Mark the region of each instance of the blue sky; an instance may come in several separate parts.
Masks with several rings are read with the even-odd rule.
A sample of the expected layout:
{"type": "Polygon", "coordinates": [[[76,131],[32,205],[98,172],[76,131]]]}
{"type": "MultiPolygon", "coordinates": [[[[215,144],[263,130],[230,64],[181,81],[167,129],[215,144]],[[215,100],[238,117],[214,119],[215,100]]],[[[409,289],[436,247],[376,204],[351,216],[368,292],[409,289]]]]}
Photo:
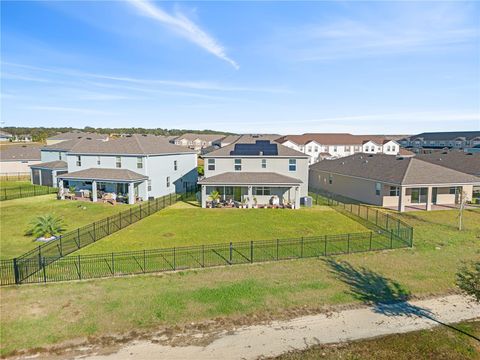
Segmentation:
{"type": "Polygon", "coordinates": [[[410,134],[423,131],[480,130],[480,4],[474,2],[160,2],[132,1],[77,2],[1,1],[1,114],[3,126],[45,126],[144,127],[214,129],[236,132],[301,133],[308,132],[394,133],[410,134]]]}

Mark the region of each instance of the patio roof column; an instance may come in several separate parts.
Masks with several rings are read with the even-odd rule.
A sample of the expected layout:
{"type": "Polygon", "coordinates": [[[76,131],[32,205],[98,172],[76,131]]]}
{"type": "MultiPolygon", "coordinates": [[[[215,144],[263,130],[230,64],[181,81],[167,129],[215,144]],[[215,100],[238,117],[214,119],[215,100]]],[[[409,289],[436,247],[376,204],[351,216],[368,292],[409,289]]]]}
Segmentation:
{"type": "Polygon", "coordinates": [[[297,186],[295,186],[295,209],[300,209],[300,204],[299,187],[297,186]]]}
{"type": "Polygon", "coordinates": [[[252,207],[253,201],[253,195],[252,186],[248,186],[248,201],[247,203],[249,207],[252,207]]]}
{"type": "Polygon", "coordinates": [[[400,186],[399,200],[398,205],[398,211],[401,212],[405,212],[405,202],[406,192],[406,188],[402,186],[400,186]]]}
{"type": "Polygon", "coordinates": [[[133,183],[128,183],[128,202],[129,204],[133,204],[135,203],[134,188],[134,183],[132,182],[133,183]]]}
{"type": "Polygon", "coordinates": [[[431,211],[432,199],[432,193],[433,187],[432,186],[428,186],[427,189],[426,210],[427,211],[431,211]]]}
{"type": "Polygon", "coordinates": [[[59,190],[60,198],[61,200],[65,200],[64,184],[64,180],[62,178],[59,182],[59,190]]]}
{"type": "Polygon", "coordinates": [[[207,196],[206,191],[206,187],[207,186],[203,185],[201,187],[201,202],[202,208],[206,208],[207,196]]]}
{"type": "Polygon", "coordinates": [[[97,183],[94,179],[92,182],[92,202],[97,202],[97,183]]]}

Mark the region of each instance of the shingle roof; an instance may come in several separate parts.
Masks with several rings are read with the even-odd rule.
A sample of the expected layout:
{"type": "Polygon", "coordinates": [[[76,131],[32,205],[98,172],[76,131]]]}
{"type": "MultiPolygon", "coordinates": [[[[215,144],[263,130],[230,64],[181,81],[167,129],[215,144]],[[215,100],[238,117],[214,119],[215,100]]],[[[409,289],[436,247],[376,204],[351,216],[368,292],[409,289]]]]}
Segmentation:
{"type": "Polygon", "coordinates": [[[459,171],[473,175],[480,176],[480,153],[476,153],[470,154],[460,151],[450,151],[446,153],[438,152],[427,154],[417,155],[417,158],[425,161],[446,167],[459,171]]]}
{"type": "Polygon", "coordinates": [[[66,133],[61,133],[47,138],[47,140],[70,140],[84,138],[89,138],[98,140],[107,139],[109,135],[103,134],[94,133],[82,132],[64,132],[66,133]]]}
{"type": "Polygon", "coordinates": [[[85,138],[67,141],[45,147],[44,150],[65,150],[72,154],[101,154],[124,155],[150,155],[159,154],[192,153],[194,151],[170,143],[165,137],[160,137],[152,135],[133,135],[115,139],[111,139],[107,141],[101,141],[85,138]]]}
{"type": "Polygon", "coordinates": [[[33,165],[30,165],[31,168],[36,168],[53,169],[51,170],[60,169],[67,169],[68,167],[67,162],[59,160],[55,160],[57,161],[46,162],[33,165]]]}
{"type": "Polygon", "coordinates": [[[370,140],[380,144],[385,140],[389,139],[390,137],[379,135],[354,135],[347,133],[306,133],[302,135],[287,135],[279,138],[275,141],[282,143],[289,140],[299,145],[304,145],[311,141],[314,141],[322,145],[361,145],[365,142],[370,140]]]}
{"type": "Polygon", "coordinates": [[[480,178],[475,176],[421,160],[415,157],[404,158],[391,155],[378,154],[374,155],[358,154],[334,160],[324,160],[310,166],[310,171],[324,171],[343,175],[363,178],[383,182],[400,185],[417,185],[440,184],[463,183],[480,183],[480,178]]]}
{"type": "Polygon", "coordinates": [[[189,141],[193,141],[197,139],[200,139],[204,141],[213,141],[218,140],[225,136],[225,134],[204,134],[190,133],[186,133],[178,137],[174,140],[178,140],[185,139],[189,141]]]}
{"type": "Polygon", "coordinates": [[[206,178],[205,178],[197,183],[206,185],[211,184],[224,184],[247,185],[255,185],[259,184],[270,185],[294,185],[301,184],[302,180],[271,172],[228,172],[206,178]]]}
{"type": "Polygon", "coordinates": [[[98,168],[91,168],[83,170],[64,174],[57,176],[61,179],[71,179],[109,181],[136,181],[148,179],[148,177],[144,175],[137,173],[127,169],[120,169],[98,168]]]}
{"type": "Polygon", "coordinates": [[[32,160],[40,160],[41,157],[40,154],[41,145],[37,144],[23,144],[19,145],[13,144],[15,145],[8,145],[0,147],[0,161],[6,161],[25,160],[23,161],[32,160]]]}
{"type": "Polygon", "coordinates": [[[453,140],[457,138],[462,138],[463,136],[466,140],[470,140],[477,137],[480,137],[480,131],[458,131],[456,132],[427,132],[416,135],[411,136],[407,138],[413,140],[417,138],[422,138],[426,141],[445,140],[453,140]]]}
{"type": "MultiPolygon", "coordinates": [[[[232,153],[235,149],[236,145],[243,144],[254,144],[259,140],[258,138],[249,136],[250,137],[243,137],[238,141],[208,153],[209,154],[204,155],[205,159],[207,157],[247,157],[250,155],[232,155],[232,153]]],[[[273,144],[277,145],[277,149],[278,155],[256,155],[254,156],[272,157],[270,156],[291,157],[298,157],[307,158],[308,155],[287,147],[280,144],[269,142],[273,144]]],[[[268,141],[266,140],[260,139],[260,141],[268,141]]]]}

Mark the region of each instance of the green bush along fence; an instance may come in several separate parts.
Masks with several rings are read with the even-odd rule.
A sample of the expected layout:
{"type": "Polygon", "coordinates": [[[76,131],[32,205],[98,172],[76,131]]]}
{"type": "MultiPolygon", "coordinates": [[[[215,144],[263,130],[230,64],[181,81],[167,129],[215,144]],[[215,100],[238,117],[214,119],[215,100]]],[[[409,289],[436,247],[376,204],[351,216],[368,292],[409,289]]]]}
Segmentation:
{"type": "Polygon", "coordinates": [[[393,232],[395,236],[400,238],[409,243],[409,246],[413,246],[413,227],[409,225],[395,216],[378,209],[353,201],[349,201],[349,199],[341,196],[316,189],[310,189],[310,195],[312,196],[314,204],[322,204],[331,206],[336,210],[348,216],[361,219],[366,223],[366,225],[375,229],[380,229],[389,232],[393,232]]]}
{"type": "Polygon", "coordinates": [[[28,197],[43,195],[52,194],[57,193],[58,189],[56,188],[44,186],[36,185],[27,185],[25,186],[14,187],[8,188],[4,188],[0,189],[0,201],[9,200],[28,197]]]}
{"type": "Polygon", "coordinates": [[[150,200],[137,206],[133,206],[116,214],[69,232],[49,242],[43,244],[22,255],[17,258],[9,260],[4,260],[0,262],[0,285],[25,282],[32,275],[42,270],[46,266],[82,248],[130,225],[174,203],[180,199],[191,196],[191,192],[196,191],[196,186],[186,190],[186,192],[181,194],[170,194],[166,196],[150,200]]]}
{"type": "MultiPolygon", "coordinates": [[[[379,230],[369,232],[271,240],[228,243],[208,245],[113,253],[71,256],[51,260],[47,257],[41,257],[42,265],[38,272],[38,262],[31,258],[23,262],[22,267],[27,268],[32,267],[35,271],[29,276],[22,279],[21,283],[34,283],[76,280],[156,272],[160,272],[239,264],[306,258],[333,255],[391,249],[410,247],[408,242],[391,232],[379,230]]],[[[13,267],[5,261],[6,270],[11,272],[13,267]]]]}

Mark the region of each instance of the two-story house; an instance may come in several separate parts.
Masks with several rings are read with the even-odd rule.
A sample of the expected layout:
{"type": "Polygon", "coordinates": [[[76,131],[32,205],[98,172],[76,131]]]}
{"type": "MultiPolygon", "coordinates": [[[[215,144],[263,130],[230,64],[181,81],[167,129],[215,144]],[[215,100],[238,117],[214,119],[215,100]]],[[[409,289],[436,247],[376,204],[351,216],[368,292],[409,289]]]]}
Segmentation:
{"type": "Polygon", "coordinates": [[[68,193],[67,189],[72,189],[72,192],[86,191],[91,194],[91,200],[96,201],[105,193],[114,194],[129,203],[134,203],[137,199],[145,200],[166,195],[175,192],[182,192],[196,184],[197,178],[197,157],[196,152],[173,145],[163,138],[150,135],[132,135],[126,137],[104,141],[86,138],[62,142],[42,149],[42,156],[47,162],[32,167],[32,176],[33,182],[47,178],[47,169],[51,170],[50,180],[53,184],[58,183],[62,198],[68,193]],[[35,175],[35,171],[40,171],[40,175],[35,175]]]}
{"type": "Polygon", "coordinates": [[[201,200],[202,207],[206,207],[210,196],[213,191],[219,192],[223,201],[233,201],[239,203],[245,203],[250,207],[255,204],[262,205],[268,205],[274,198],[278,199],[278,203],[299,209],[300,205],[300,198],[308,195],[308,156],[300,152],[267,140],[259,140],[253,137],[245,139],[211,152],[205,155],[205,178],[198,182],[202,187],[201,200]]]}
{"type": "Polygon", "coordinates": [[[219,134],[203,134],[187,133],[178,137],[171,141],[176,145],[189,148],[197,151],[198,153],[202,149],[212,146],[213,142],[225,137],[225,135],[219,134]]]}
{"type": "Polygon", "coordinates": [[[455,132],[428,132],[406,137],[400,140],[401,145],[406,148],[410,148],[415,152],[429,152],[445,148],[456,149],[462,149],[475,146],[480,144],[480,131],[457,131],[455,132]]]}

